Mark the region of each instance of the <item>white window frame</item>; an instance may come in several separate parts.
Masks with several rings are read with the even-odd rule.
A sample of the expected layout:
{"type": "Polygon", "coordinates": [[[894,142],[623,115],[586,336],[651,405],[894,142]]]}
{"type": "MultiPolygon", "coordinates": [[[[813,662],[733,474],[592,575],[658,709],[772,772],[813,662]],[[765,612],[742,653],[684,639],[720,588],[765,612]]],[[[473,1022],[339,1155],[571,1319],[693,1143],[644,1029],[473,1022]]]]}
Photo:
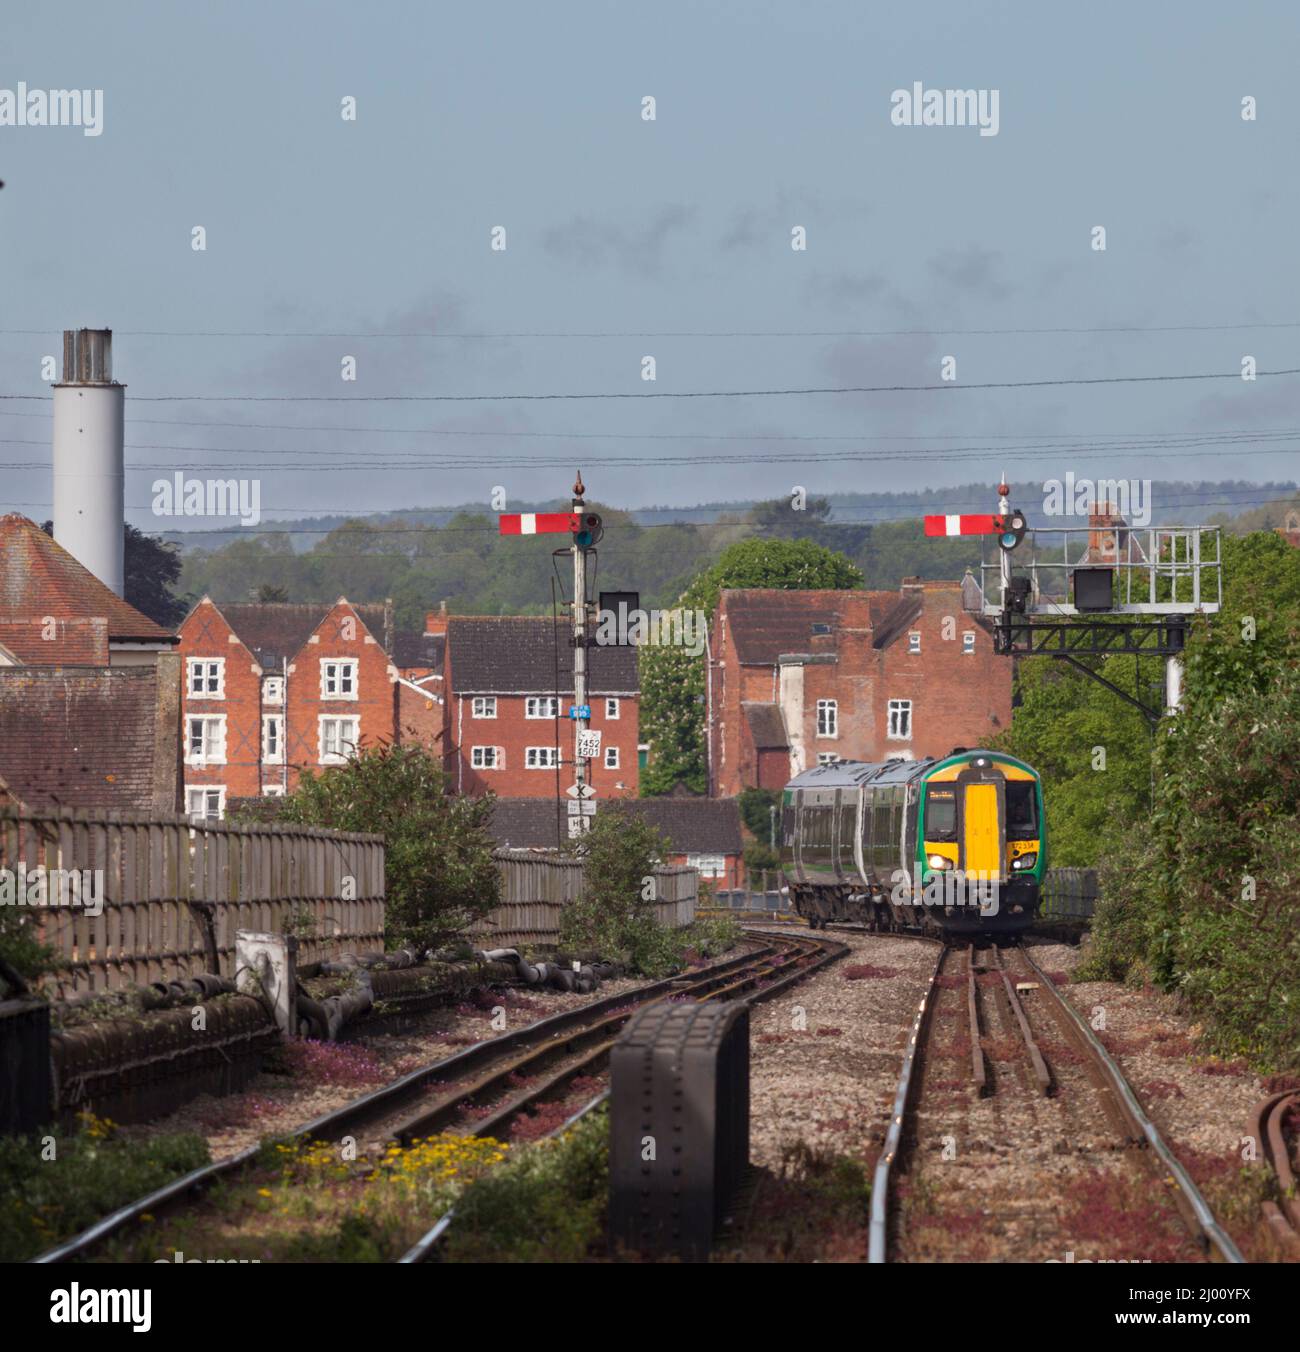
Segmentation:
{"type": "Polygon", "coordinates": [[[471,712],[473,719],[497,719],[497,700],[495,696],[480,696],[473,698],[471,712]]]}
{"type": "Polygon", "coordinates": [[[186,814],[193,824],[202,825],[210,821],[224,819],[226,799],[226,789],[224,785],[185,785],[186,801],[186,814]],[[215,817],[206,812],[207,795],[217,794],[217,811],[215,817]],[[192,798],[197,794],[203,795],[205,807],[201,813],[191,809],[192,798]]]}
{"type": "Polygon", "coordinates": [[[828,752],[818,752],[817,757],[818,767],[823,766],[832,765],[838,763],[841,759],[838,753],[828,752]]]}
{"type": "Polygon", "coordinates": [[[558,696],[551,696],[527,696],[525,702],[525,718],[533,720],[553,720],[559,716],[560,708],[560,702],[558,696]]]}
{"type": "Polygon", "coordinates": [[[910,631],[908,635],[908,650],[909,654],[919,654],[921,651],[921,633],[918,631],[910,631]]]}
{"type": "Polygon", "coordinates": [[[335,700],[354,701],[359,698],[359,664],[356,658],[320,658],[320,697],[324,700],[335,700]],[[328,675],[330,667],[337,668],[332,678],[328,675]],[[343,688],[349,681],[352,687],[349,692],[343,688]]]}
{"type": "Polygon", "coordinates": [[[605,718],[610,721],[619,720],[621,716],[620,705],[620,700],[617,698],[606,698],[605,703],[605,718]]]}
{"type": "Polygon", "coordinates": [[[964,631],[962,637],[962,651],[963,655],[973,654],[976,650],[976,636],[975,631],[964,631]]]}
{"type": "Polygon", "coordinates": [[[270,783],[262,785],[262,796],[279,797],[285,796],[285,786],[281,783],[270,783]]]}
{"type": "Polygon", "coordinates": [[[184,758],[186,764],[194,766],[226,765],[227,715],[202,715],[186,714],[184,758]],[[200,750],[196,753],[191,749],[193,726],[201,723],[200,750]],[[218,730],[215,737],[212,731],[214,727],[218,730]]]}
{"type": "Polygon", "coordinates": [[[838,701],[834,699],[818,699],[816,705],[816,736],[820,739],[838,739],[838,701]]]}
{"type": "Polygon", "coordinates": [[[355,715],[319,715],[318,720],[318,763],[322,765],[344,765],[355,755],[360,738],[359,716],[355,715]],[[337,730],[337,742],[341,747],[345,742],[352,744],[352,753],[326,750],[326,724],[352,724],[352,736],[345,736],[341,725],[337,730]]]}
{"type": "Polygon", "coordinates": [[[531,770],[554,770],[558,764],[557,749],[553,746],[530,746],[525,749],[525,768],[531,770]]]}
{"type": "Polygon", "coordinates": [[[913,732],[913,702],[909,699],[889,699],[887,706],[887,739],[893,741],[911,741],[913,732]],[[906,731],[897,731],[896,729],[904,719],[906,724],[906,731]]]}
{"type": "Polygon", "coordinates": [[[225,700],[224,682],[225,658],[192,657],[187,659],[186,690],[187,698],[195,700],[225,700]],[[215,689],[203,689],[198,691],[194,689],[195,676],[203,669],[200,679],[201,684],[206,687],[215,677],[215,689]]]}
{"type": "Polygon", "coordinates": [[[494,746],[476,745],[471,748],[471,768],[477,770],[493,771],[505,769],[505,759],[504,748],[494,746]],[[490,761],[486,756],[490,752],[490,761]],[[484,757],[479,758],[482,752],[484,757]]]}
{"type": "Polygon", "coordinates": [[[605,769],[617,770],[621,768],[620,765],[619,748],[616,746],[606,746],[604,750],[603,764],[605,769]]]}
{"type": "Polygon", "coordinates": [[[714,854],[696,853],[686,855],[686,866],[697,870],[702,878],[726,878],[726,856],[722,854],[714,854]]]}
{"type": "Polygon", "coordinates": [[[263,714],[262,721],[262,758],[265,764],[284,764],[284,714],[263,714]],[[276,729],[275,748],[271,748],[271,740],[268,733],[271,728],[276,729]]]}
{"type": "Polygon", "coordinates": [[[284,690],[285,678],[281,675],[263,677],[263,703],[269,706],[284,706],[284,690]]]}

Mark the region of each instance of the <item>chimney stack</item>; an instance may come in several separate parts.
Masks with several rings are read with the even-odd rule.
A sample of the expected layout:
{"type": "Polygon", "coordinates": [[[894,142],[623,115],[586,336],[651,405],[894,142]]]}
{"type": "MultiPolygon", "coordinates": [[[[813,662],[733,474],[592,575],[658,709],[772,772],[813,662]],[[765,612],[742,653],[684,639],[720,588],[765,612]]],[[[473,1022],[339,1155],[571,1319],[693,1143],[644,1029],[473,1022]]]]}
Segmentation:
{"type": "Polygon", "coordinates": [[[64,331],[63,380],[53,387],[53,538],[120,597],[124,591],[124,385],[112,381],[111,330],[80,329],[64,331]]]}

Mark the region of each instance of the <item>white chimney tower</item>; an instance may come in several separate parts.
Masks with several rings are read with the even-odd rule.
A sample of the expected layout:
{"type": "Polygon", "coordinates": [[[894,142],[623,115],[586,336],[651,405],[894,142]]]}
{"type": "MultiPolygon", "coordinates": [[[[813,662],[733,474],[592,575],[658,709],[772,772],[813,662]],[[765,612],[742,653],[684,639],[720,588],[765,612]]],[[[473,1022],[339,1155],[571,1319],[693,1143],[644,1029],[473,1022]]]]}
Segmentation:
{"type": "Polygon", "coordinates": [[[82,329],[64,331],[63,380],[53,387],[53,538],[120,597],[124,590],[124,387],[111,379],[111,330],[82,329]]]}

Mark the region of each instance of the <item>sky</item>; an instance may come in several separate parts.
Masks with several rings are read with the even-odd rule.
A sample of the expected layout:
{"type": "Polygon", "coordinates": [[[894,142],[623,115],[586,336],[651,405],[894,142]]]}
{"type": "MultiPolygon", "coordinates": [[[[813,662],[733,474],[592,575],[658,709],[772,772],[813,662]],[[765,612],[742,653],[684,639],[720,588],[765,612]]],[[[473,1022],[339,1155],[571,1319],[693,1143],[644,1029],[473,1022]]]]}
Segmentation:
{"type": "Polygon", "coordinates": [[[41,367],[65,327],[112,327],[116,377],[127,384],[127,518],[149,530],[175,526],[151,514],[152,482],[165,476],[257,478],[265,518],[415,507],[560,498],[580,465],[592,498],[629,507],[843,491],[871,492],[1064,477],[1295,480],[1298,376],[1237,378],[1246,355],[1264,372],[1300,367],[1296,70],[1300,6],[1277,4],[814,3],[222,3],[65,3],[6,7],[0,19],[0,89],[102,89],[102,129],[0,125],[0,396],[0,437],[3,509],[48,516],[50,407],[41,367]],[[922,87],[998,91],[998,128],[894,125],[891,94],[922,87]],[[896,386],[940,389],[684,398],[685,393],[896,386]],[[1226,379],[1134,381],[1132,377],[1212,374],[1226,379]],[[597,395],[617,398],[502,399],[503,395],[597,395]]]}

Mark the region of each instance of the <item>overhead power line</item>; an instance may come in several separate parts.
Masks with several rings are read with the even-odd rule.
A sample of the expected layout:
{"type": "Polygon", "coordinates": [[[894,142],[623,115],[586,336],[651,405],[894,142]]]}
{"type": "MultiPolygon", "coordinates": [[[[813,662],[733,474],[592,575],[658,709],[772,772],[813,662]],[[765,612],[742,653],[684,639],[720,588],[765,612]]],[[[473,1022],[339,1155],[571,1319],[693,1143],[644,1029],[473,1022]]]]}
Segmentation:
{"type": "MultiPolygon", "coordinates": [[[[269,339],[368,339],[464,341],[659,339],[829,339],[928,336],[1072,335],[1250,331],[1300,328],[1300,321],[1248,321],[1235,323],[1027,327],[925,328],[873,330],[759,330],[519,330],[515,331],[363,330],[233,330],[117,329],[113,332],[124,337],[170,338],[269,339]]],[[[0,328],[3,336],[50,336],[58,331],[46,328],[0,328]]]]}
{"type": "MultiPolygon", "coordinates": [[[[202,395],[132,396],[132,402],[241,403],[388,403],[517,402],[736,398],[922,392],[948,392],[993,389],[1115,385],[1122,384],[1241,380],[1241,371],[1133,376],[1054,378],[1040,380],[835,387],[806,387],[730,390],[626,392],[407,395],[202,395]]],[[[1258,378],[1300,375],[1300,368],[1256,371],[1258,378]]],[[[0,401],[44,401],[47,395],[0,394],[0,401]]]]}

